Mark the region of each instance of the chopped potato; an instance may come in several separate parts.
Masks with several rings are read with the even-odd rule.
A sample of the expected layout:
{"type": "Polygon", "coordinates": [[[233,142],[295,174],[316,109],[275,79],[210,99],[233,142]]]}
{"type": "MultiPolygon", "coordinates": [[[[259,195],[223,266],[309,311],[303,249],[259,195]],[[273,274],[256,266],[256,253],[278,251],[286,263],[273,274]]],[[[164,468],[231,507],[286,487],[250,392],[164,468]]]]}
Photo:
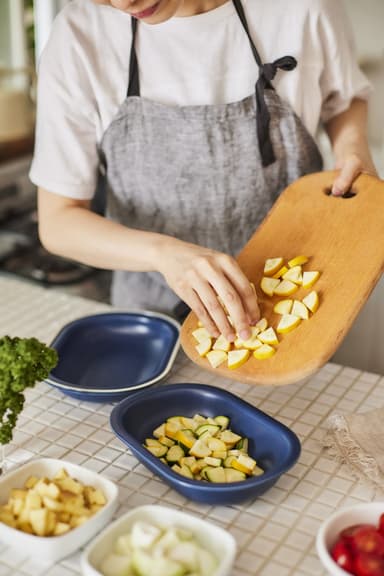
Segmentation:
{"type": "Polygon", "coordinates": [[[52,479],[46,478],[29,477],[22,488],[15,488],[10,491],[8,502],[0,507],[0,522],[27,533],[39,536],[59,536],[81,525],[102,508],[107,502],[106,497],[100,489],[88,485],[84,485],[76,479],[69,476],[65,469],[61,469],[52,479]]]}

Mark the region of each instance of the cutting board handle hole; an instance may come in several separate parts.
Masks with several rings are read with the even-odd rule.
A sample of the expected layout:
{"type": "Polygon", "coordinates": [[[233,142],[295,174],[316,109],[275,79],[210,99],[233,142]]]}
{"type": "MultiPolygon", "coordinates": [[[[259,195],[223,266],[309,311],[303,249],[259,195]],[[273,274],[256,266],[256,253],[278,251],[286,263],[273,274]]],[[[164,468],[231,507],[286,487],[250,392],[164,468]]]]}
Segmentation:
{"type": "MultiPolygon", "coordinates": [[[[356,191],[355,193],[352,189],[347,191],[339,198],[345,199],[349,199],[352,198],[356,196],[356,191]]],[[[330,196],[332,192],[332,190],[331,188],[327,188],[324,190],[324,194],[328,196],[330,196]]]]}

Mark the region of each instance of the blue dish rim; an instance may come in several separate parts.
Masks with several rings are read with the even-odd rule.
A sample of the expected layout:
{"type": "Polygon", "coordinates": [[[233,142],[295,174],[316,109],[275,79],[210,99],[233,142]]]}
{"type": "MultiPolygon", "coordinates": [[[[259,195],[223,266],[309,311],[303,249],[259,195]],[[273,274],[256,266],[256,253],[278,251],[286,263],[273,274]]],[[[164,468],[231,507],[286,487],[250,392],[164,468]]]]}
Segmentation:
{"type": "Polygon", "coordinates": [[[158,382],[168,374],[174,363],[175,359],[180,347],[180,332],[181,326],[175,319],[163,313],[145,310],[133,309],[128,309],[123,311],[101,312],[80,317],[70,322],[63,326],[51,342],[50,347],[54,347],[64,332],[68,330],[79,322],[90,318],[115,316],[134,315],[143,316],[147,318],[156,318],[162,320],[175,328],[177,335],[166,366],[162,372],[150,380],[141,383],[135,386],[131,386],[102,390],[99,388],[86,388],[72,385],[65,381],[50,375],[43,381],[48,384],[57,388],[85,394],[96,394],[101,397],[104,396],[109,396],[113,394],[127,393],[147,387],[158,382]]]}
{"type": "MultiPolygon", "coordinates": [[[[173,384],[166,384],[158,387],[155,392],[161,393],[180,388],[193,391],[200,390],[210,392],[219,393],[224,397],[247,409],[256,412],[261,419],[272,424],[281,430],[289,440],[291,448],[291,459],[283,466],[279,466],[271,471],[267,471],[261,476],[249,477],[245,482],[214,483],[216,492],[236,493],[242,489],[247,490],[253,487],[259,487],[273,483],[296,463],[301,453],[301,444],[297,435],[287,426],[241,398],[230,392],[221,388],[205,384],[191,383],[175,383],[173,384]]],[[[139,460],[147,465],[147,460],[151,469],[163,479],[173,478],[178,486],[193,489],[200,493],[205,493],[212,490],[212,483],[189,479],[175,472],[168,466],[164,464],[155,456],[145,449],[139,441],[130,434],[123,435],[120,418],[122,409],[127,406],[140,402],[141,398],[146,397],[147,391],[135,393],[133,397],[127,397],[114,406],[110,414],[110,425],[114,433],[123,443],[129,447],[139,460]]]]}

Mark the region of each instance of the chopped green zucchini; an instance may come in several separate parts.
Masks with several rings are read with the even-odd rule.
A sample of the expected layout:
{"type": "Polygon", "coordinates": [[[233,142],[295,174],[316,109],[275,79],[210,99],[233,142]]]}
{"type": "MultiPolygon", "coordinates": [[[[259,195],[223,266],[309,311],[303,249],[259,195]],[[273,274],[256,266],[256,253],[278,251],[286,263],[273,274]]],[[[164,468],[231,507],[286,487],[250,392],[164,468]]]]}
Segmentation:
{"type": "Polygon", "coordinates": [[[215,421],[220,427],[223,430],[229,427],[229,418],[226,416],[216,416],[214,419],[215,421]]]}
{"type": "Polygon", "coordinates": [[[204,458],[211,455],[211,451],[208,447],[204,441],[199,438],[195,442],[190,450],[190,455],[194,456],[198,458],[204,458]]]}
{"type": "Polygon", "coordinates": [[[185,455],[184,452],[180,446],[176,445],[170,447],[167,452],[166,454],[166,458],[169,463],[176,463],[180,461],[185,455]]]}
{"type": "Polygon", "coordinates": [[[193,479],[193,475],[191,471],[188,467],[184,465],[180,466],[177,464],[175,464],[170,468],[179,474],[190,479],[193,479]]]}
{"type": "Polygon", "coordinates": [[[144,444],[144,447],[155,456],[159,458],[160,458],[166,455],[168,451],[168,449],[166,446],[159,444],[159,446],[149,446],[144,444]]]}
{"type": "Polygon", "coordinates": [[[224,468],[220,467],[215,467],[217,468],[212,468],[206,472],[206,476],[209,481],[215,483],[224,483],[227,481],[226,478],[226,474],[224,468]]]}
{"type": "Polygon", "coordinates": [[[197,435],[197,436],[201,436],[204,432],[209,432],[210,436],[215,436],[220,430],[220,426],[216,424],[207,423],[209,424],[204,424],[197,427],[195,431],[197,435]]]}
{"type": "Polygon", "coordinates": [[[222,461],[221,459],[208,456],[209,457],[205,457],[204,459],[207,465],[215,467],[218,467],[222,465],[222,461]]]}
{"type": "Polygon", "coordinates": [[[235,482],[242,481],[246,480],[247,477],[245,473],[234,469],[232,468],[225,468],[225,472],[226,482],[235,482]]]}

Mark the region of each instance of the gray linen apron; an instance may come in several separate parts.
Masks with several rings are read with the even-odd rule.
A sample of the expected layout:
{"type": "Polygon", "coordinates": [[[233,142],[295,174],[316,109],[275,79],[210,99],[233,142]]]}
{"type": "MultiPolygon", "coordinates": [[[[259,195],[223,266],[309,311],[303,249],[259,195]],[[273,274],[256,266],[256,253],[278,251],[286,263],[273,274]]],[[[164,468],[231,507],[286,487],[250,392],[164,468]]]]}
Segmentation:
{"type": "MultiPolygon", "coordinates": [[[[289,55],[269,64],[263,64],[250,36],[244,12],[240,0],[233,0],[239,20],[249,38],[250,46],[259,67],[255,93],[238,102],[216,105],[170,106],[140,98],[138,63],[135,50],[137,20],[132,19],[132,39],[129,82],[127,97],[103,137],[99,151],[107,173],[108,183],[107,216],[131,228],[161,233],[233,255],[237,254],[252,235],[286,186],[304,174],[321,170],[322,160],[315,142],[291,107],[280,99],[270,83],[278,69],[291,70],[296,66],[296,60],[289,55]]],[[[144,308],[172,313],[179,300],[160,273],[115,271],[112,284],[112,302],[115,306],[144,308]]]]}

